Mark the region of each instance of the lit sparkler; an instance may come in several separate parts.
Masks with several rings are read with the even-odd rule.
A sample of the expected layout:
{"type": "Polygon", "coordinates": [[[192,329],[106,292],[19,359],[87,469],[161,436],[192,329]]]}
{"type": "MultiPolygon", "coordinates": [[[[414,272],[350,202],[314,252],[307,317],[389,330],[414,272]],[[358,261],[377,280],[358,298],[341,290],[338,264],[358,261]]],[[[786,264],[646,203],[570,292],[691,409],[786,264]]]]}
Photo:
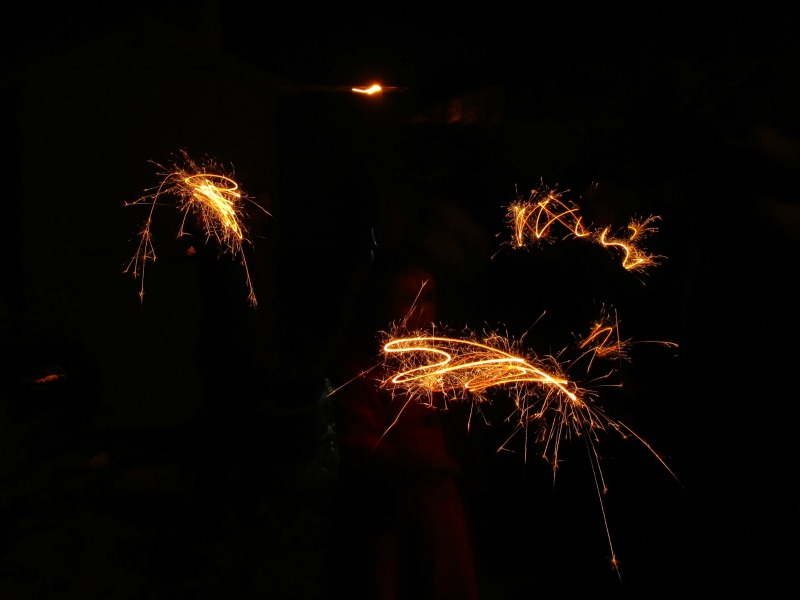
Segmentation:
{"type": "Polygon", "coordinates": [[[148,262],[155,262],[156,255],[151,232],[153,215],[161,197],[170,195],[177,198],[177,206],[184,214],[178,233],[178,237],[185,234],[184,228],[189,214],[193,215],[204,231],[207,242],[213,237],[224,252],[240,257],[245,273],[246,284],[249,290],[248,299],[254,307],[257,303],[242,244],[248,241],[246,228],[243,222],[245,216],[244,203],[250,202],[269,215],[269,213],[241,191],[237,182],[212,161],[199,165],[190,158],[185,151],[181,151],[186,166],[174,165],[172,169],[163,169],[163,179],[154,192],[125,205],[150,204],[147,220],[139,233],[139,245],[125,271],[141,279],[139,296],[143,301],[145,268],[148,262]]]}
{"type": "MultiPolygon", "coordinates": [[[[517,434],[524,432],[526,460],[530,430],[535,432],[531,439],[542,445],[542,456],[553,468],[554,476],[559,464],[560,445],[566,440],[582,438],[587,446],[614,568],[618,566],[602,498],[607,491],[598,448],[601,433],[615,432],[624,438],[632,436],[639,440],[674,477],[674,473],[648,443],[628,426],[608,416],[596,402],[597,393],[581,386],[566,376],[566,369],[556,357],[523,353],[520,344],[496,333],[489,333],[481,337],[469,332],[460,338],[429,334],[423,331],[405,332],[402,322],[387,335],[383,345],[384,365],[390,374],[381,383],[382,387],[404,395],[411,401],[418,400],[434,407],[434,394],[441,394],[446,405],[448,400],[469,401],[479,408],[488,401],[491,389],[500,388],[513,400],[513,410],[507,420],[515,422],[514,430],[500,450],[517,434]]],[[[585,338],[578,339],[579,357],[573,361],[573,366],[582,358],[589,356],[589,369],[594,358],[609,359],[627,359],[626,349],[632,342],[620,339],[618,322],[604,310],[585,338]]],[[[608,378],[610,373],[596,379],[608,378]]]]}
{"type": "MultiPolygon", "coordinates": [[[[383,363],[390,375],[381,382],[381,386],[434,407],[434,394],[442,394],[445,408],[448,401],[469,401],[478,407],[489,400],[489,393],[495,388],[502,388],[513,400],[519,424],[526,428],[539,422],[547,433],[539,438],[546,442],[543,455],[555,469],[558,465],[558,442],[565,437],[610,428],[620,431],[628,429],[605,415],[595,400],[597,393],[581,386],[567,376],[565,362],[554,356],[539,356],[521,351],[520,344],[492,331],[480,337],[470,331],[463,337],[440,336],[421,331],[413,331],[401,336],[402,325],[386,336],[383,346],[383,363]]],[[[579,356],[571,362],[573,366],[585,357],[589,357],[588,372],[594,359],[627,359],[627,349],[633,342],[619,338],[618,325],[604,312],[586,337],[578,340],[579,356]]],[[[595,380],[611,378],[609,373],[595,380]]],[[[676,345],[669,342],[658,342],[667,345],[676,345]]]]}
{"type": "Polygon", "coordinates": [[[515,248],[524,248],[530,243],[539,243],[554,238],[553,228],[558,225],[566,229],[565,237],[585,238],[601,245],[605,248],[622,254],[622,266],[628,271],[642,271],[648,267],[655,265],[660,257],[648,253],[639,245],[648,234],[658,231],[653,225],[660,217],[652,216],[642,219],[632,219],[627,227],[627,233],[613,234],[610,227],[595,230],[586,226],[582,221],[578,207],[562,198],[562,194],[553,189],[544,186],[532,191],[528,200],[517,200],[508,206],[507,219],[512,229],[512,238],[511,245],[515,248]]]}

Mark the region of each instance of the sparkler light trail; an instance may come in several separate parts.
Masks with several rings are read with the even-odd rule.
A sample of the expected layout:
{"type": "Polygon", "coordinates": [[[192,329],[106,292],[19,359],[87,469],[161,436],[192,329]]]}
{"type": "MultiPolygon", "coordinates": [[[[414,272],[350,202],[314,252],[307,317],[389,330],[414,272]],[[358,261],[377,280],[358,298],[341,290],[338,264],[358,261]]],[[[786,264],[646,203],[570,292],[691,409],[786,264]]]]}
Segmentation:
{"type": "MultiPolygon", "coordinates": [[[[615,359],[630,360],[627,351],[631,344],[631,340],[622,340],[619,335],[619,325],[616,315],[612,318],[608,311],[603,308],[598,318],[591,326],[591,331],[583,338],[578,339],[578,348],[584,353],[580,356],[591,355],[587,370],[591,368],[592,361],[595,357],[603,359],[615,359]]],[[[663,344],[672,345],[668,342],[658,342],[663,344]]]]}
{"type": "Polygon", "coordinates": [[[613,234],[610,227],[595,230],[586,226],[582,221],[578,207],[562,199],[562,194],[543,185],[539,189],[533,190],[527,200],[518,199],[508,206],[507,219],[512,229],[512,238],[511,245],[515,248],[524,248],[530,243],[539,243],[553,238],[553,228],[558,224],[567,230],[565,237],[585,238],[622,255],[622,267],[630,271],[642,271],[651,266],[656,265],[660,257],[647,253],[639,244],[649,234],[657,231],[653,224],[660,217],[652,216],[642,219],[632,219],[627,227],[627,234],[613,234]]]}
{"type": "MultiPolygon", "coordinates": [[[[500,388],[512,398],[518,425],[527,430],[531,425],[540,424],[547,433],[539,438],[546,442],[542,456],[556,469],[558,465],[558,445],[562,439],[611,427],[619,431],[624,428],[605,415],[595,400],[597,393],[582,387],[567,377],[565,363],[553,356],[543,357],[521,351],[520,344],[492,331],[481,337],[469,331],[462,337],[441,336],[418,330],[402,336],[397,328],[387,336],[383,346],[383,363],[389,375],[381,382],[381,386],[434,407],[434,394],[442,394],[445,408],[448,401],[469,401],[479,408],[484,403],[490,401],[489,394],[494,388],[500,388]]],[[[590,356],[589,371],[593,358],[614,359],[626,358],[625,350],[631,342],[620,340],[615,326],[602,319],[594,325],[590,334],[579,343],[580,355],[571,362],[573,367],[584,357],[590,356]]],[[[609,373],[596,379],[609,379],[609,373]]]]}
{"type": "Polygon", "coordinates": [[[536,384],[544,386],[557,395],[562,395],[575,403],[578,399],[577,388],[562,376],[552,374],[538,361],[531,361],[515,355],[502,347],[512,344],[497,334],[492,334],[483,340],[426,335],[422,332],[417,332],[407,337],[391,337],[382,347],[387,364],[396,363],[395,374],[382,383],[415,398],[420,398],[438,392],[455,399],[463,399],[470,396],[479,403],[487,400],[485,393],[492,386],[507,385],[536,384]]]}
{"type": "MultiPolygon", "coordinates": [[[[598,446],[601,434],[614,432],[625,438],[632,436],[641,442],[674,478],[678,479],[665,462],[645,440],[626,425],[608,416],[596,402],[597,393],[583,388],[567,377],[565,368],[555,356],[541,357],[522,351],[519,343],[492,332],[481,337],[469,332],[461,338],[431,334],[423,331],[404,332],[402,323],[385,336],[383,347],[384,364],[389,374],[379,385],[408,398],[434,406],[434,394],[442,394],[445,404],[449,400],[468,400],[480,410],[482,404],[490,401],[489,391],[500,387],[513,401],[513,409],[507,420],[515,422],[514,430],[499,451],[516,435],[523,431],[525,438],[525,455],[527,460],[529,431],[534,431],[534,440],[542,446],[541,456],[552,466],[554,475],[559,465],[560,445],[566,440],[581,438],[587,447],[614,568],[618,570],[618,563],[612,542],[603,501],[607,488],[601,467],[598,446]]],[[[577,343],[581,353],[573,362],[573,367],[582,358],[589,357],[589,369],[594,358],[626,358],[625,350],[631,342],[620,340],[617,323],[604,311],[587,336],[577,343]]],[[[609,373],[596,380],[608,378],[609,373]]]]}
{"type": "Polygon", "coordinates": [[[240,190],[238,183],[210,159],[200,166],[192,160],[185,151],[181,151],[186,166],[175,165],[169,170],[154,163],[163,170],[163,179],[153,192],[125,205],[150,204],[149,212],[145,223],[140,231],[138,248],[124,272],[129,273],[141,279],[139,297],[143,301],[145,268],[148,262],[155,262],[156,255],[151,232],[152,219],[156,207],[163,196],[175,196],[177,208],[184,213],[177,237],[185,235],[184,227],[190,213],[194,216],[205,234],[207,243],[213,237],[220,246],[221,251],[240,257],[244,269],[249,301],[255,307],[257,302],[242,245],[248,241],[246,228],[243,222],[245,216],[244,203],[249,201],[268,215],[270,214],[240,190]]]}

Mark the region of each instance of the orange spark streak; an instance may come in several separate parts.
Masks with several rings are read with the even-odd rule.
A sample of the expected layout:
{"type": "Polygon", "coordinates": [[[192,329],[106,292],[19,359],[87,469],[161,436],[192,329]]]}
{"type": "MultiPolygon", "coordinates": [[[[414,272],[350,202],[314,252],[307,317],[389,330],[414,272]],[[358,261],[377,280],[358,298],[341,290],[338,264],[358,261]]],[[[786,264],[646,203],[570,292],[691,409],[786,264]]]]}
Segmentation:
{"type": "Polygon", "coordinates": [[[661,257],[655,257],[644,252],[641,248],[636,245],[638,238],[643,237],[648,233],[658,231],[653,227],[647,226],[659,217],[651,216],[642,221],[632,220],[628,227],[631,233],[627,238],[615,238],[609,237],[609,228],[604,228],[597,237],[600,244],[607,248],[612,247],[619,248],[623,253],[623,267],[627,270],[641,270],[655,263],[655,259],[661,257]]]}
{"type": "Polygon", "coordinates": [[[643,220],[634,219],[628,224],[629,236],[611,236],[608,227],[598,230],[593,230],[584,226],[577,207],[561,199],[562,194],[543,186],[536,190],[532,190],[528,200],[519,199],[508,206],[507,218],[512,230],[512,247],[517,248],[526,247],[530,242],[539,243],[552,238],[552,226],[559,224],[568,230],[566,237],[586,238],[597,243],[610,250],[615,249],[623,253],[622,267],[630,271],[641,271],[656,264],[661,257],[649,254],[640,247],[639,243],[646,235],[658,231],[651,224],[660,217],[651,216],[643,220]]]}
{"type": "MultiPolygon", "coordinates": [[[[155,262],[156,256],[151,233],[151,227],[154,211],[160,197],[164,195],[177,196],[177,208],[185,213],[177,237],[185,235],[184,226],[189,213],[193,214],[202,227],[207,241],[213,237],[221,246],[223,251],[239,257],[244,268],[249,301],[255,307],[257,303],[242,244],[248,241],[246,228],[243,223],[245,201],[258,205],[240,191],[238,183],[227,175],[221,173],[220,167],[210,161],[203,165],[198,165],[182,150],[186,168],[177,165],[161,174],[165,177],[154,192],[126,205],[150,203],[150,209],[145,224],[139,233],[139,246],[124,272],[129,272],[141,279],[139,297],[143,301],[145,268],[148,261],[155,262]]],[[[270,214],[259,206],[264,213],[270,214]]]]}
{"type": "MultiPolygon", "coordinates": [[[[513,431],[499,451],[516,435],[523,432],[527,441],[529,428],[538,428],[535,440],[543,446],[541,455],[552,467],[554,475],[558,468],[561,442],[581,437],[586,444],[614,569],[618,571],[618,562],[612,541],[603,501],[607,489],[597,446],[600,441],[600,433],[614,431],[624,438],[632,434],[677,479],[665,462],[645,440],[626,425],[611,418],[594,402],[595,393],[582,388],[567,378],[564,369],[554,357],[523,356],[517,344],[493,332],[478,340],[473,333],[466,338],[429,335],[421,331],[410,332],[407,336],[398,336],[403,329],[402,322],[386,338],[383,348],[384,362],[390,375],[381,382],[381,386],[406,395],[409,401],[416,399],[433,406],[433,394],[442,393],[446,399],[469,400],[478,406],[487,401],[490,388],[503,388],[513,400],[516,423],[513,431]]],[[[624,349],[627,343],[620,341],[617,322],[612,323],[605,311],[579,346],[585,356],[604,358],[625,358],[624,349]]]]}
{"type": "Polygon", "coordinates": [[[66,375],[58,373],[56,374],[49,374],[41,377],[34,380],[34,383],[39,384],[49,383],[63,379],[66,375]]]}
{"type": "Polygon", "coordinates": [[[351,90],[353,92],[368,95],[373,95],[379,93],[383,91],[383,89],[380,85],[376,84],[372,84],[370,87],[366,88],[353,87],[351,90]]]}
{"type": "Polygon", "coordinates": [[[384,363],[392,374],[382,381],[382,386],[432,405],[434,393],[443,393],[445,400],[470,400],[479,406],[489,400],[488,393],[493,388],[503,388],[513,400],[517,423],[516,433],[535,424],[541,425],[540,441],[544,442],[543,456],[555,469],[558,464],[559,443],[563,439],[611,426],[617,429],[616,423],[607,417],[593,401],[593,393],[581,388],[566,376],[563,368],[554,357],[522,356],[515,343],[498,334],[492,333],[479,340],[473,335],[466,339],[431,335],[415,332],[405,337],[390,336],[383,345],[384,363]]]}
{"type": "Polygon", "coordinates": [[[559,223],[565,227],[576,237],[584,237],[590,234],[584,229],[578,214],[578,208],[567,204],[560,199],[562,195],[550,189],[543,188],[531,191],[531,196],[527,202],[518,201],[510,205],[509,211],[514,233],[514,244],[517,248],[525,246],[529,233],[536,242],[551,237],[551,228],[555,223],[559,223]]]}
{"type": "Polygon", "coordinates": [[[544,447],[542,455],[551,465],[555,476],[561,442],[574,436],[585,436],[611,555],[616,565],[616,556],[611,539],[602,498],[606,488],[599,462],[599,455],[596,448],[597,430],[611,426],[619,431],[619,426],[589,401],[589,395],[565,377],[554,360],[549,367],[538,357],[525,358],[512,351],[515,344],[494,333],[481,341],[428,335],[417,332],[409,337],[391,338],[383,345],[385,362],[398,362],[393,375],[384,380],[383,385],[406,393],[410,399],[427,396],[430,404],[433,392],[442,392],[458,399],[470,398],[478,404],[488,400],[486,393],[489,388],[503,386],[512,396],[517,417],[516,427],[507,441],[523,430],[527,438],[528,427],[540,425],[538,440],[544,447]]]}
{"type": "Polygon", "coordinates": [[[496,385],[529,383],[552,386],[573,401],[579,401],[576,393],[568,387],[569,383],[566,379],[552,375],[542,368],[487,343],[447,337],[417,335],[412,337],[393,339],[384,344],[383,350],[386,355],[398,355],[402,370],[387,381],[396,386],[403,386],[413,395],[418,395],[418,391],[422,389],[438,392],[469,392],[481,398],[482,391],[496,385]],[[426,361],[426,357],[435,361],[426,361]]]}
{"type": "Polygon", "coordinates": [[[619,336],[619,323],[615,313],[613,324],[607,311],[603,309],[597,321],[592,325],[590,333],[577,345],[579,349],[592,353],[592,361],[595,357],[606,359],[628,359],[627,350],[631,343],[631,340],[622,340],[619,336]]]}

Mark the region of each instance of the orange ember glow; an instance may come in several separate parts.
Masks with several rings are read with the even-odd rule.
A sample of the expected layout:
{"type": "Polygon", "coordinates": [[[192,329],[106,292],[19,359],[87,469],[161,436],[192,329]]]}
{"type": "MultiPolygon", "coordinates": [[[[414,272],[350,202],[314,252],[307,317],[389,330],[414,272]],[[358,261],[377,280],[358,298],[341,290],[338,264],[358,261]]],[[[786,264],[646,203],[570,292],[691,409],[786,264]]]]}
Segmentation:
{"type": "Polygon", "coordinates": [[[163,196],[174,196],[177,200],[175,206],[185,214],[177,236],[185,235],[184,227],[190,212],[202,228],[207,240],[214,238],[226,252],[239,257],[244,268],[249,300],[254,307],[257,303],[243,249],[243,243],[247,241],[247,231],[243,223],[245,216],[244,201],[254,202],[241,192],[236,181],[229,176],[222,173],[220,168],[212,162],[201,165],[197,164],[182,151],[185,166],[175,165],[172,169],[163,171],[163,181],[152,193],[126,205],[149,204],[150,208],[145,224],[139,233],[139,244],[136,252],[125,270],[142,280],[139,295],[143,301],[145,267],[148,261],[153,262],[157,259],[151,233],[151,226],[155,207],[163,196]]]}
{"type": "Polygon", "coordinates": [[[578,398],[566,379],[549,373],[545,368],[501,349],[499,337],[491,337],[484,342],[446,337],[420,335],[389,340],[384,344],[383,351],[387,356],[394,355],[399,360],[400,371],[387,381],[394,387],[402,386],[414,396],[424,391],[464,394],[470,393],[483,400],[482,393],[490,387],[513,384],[519,385],[536,384],[552,388],[553,392],[562,394],[572,401],[577,402],[578,398]]]}
{"type": "Polygon", "coordinates": [[[34,383],[39,384],[49,383],[63,379],[66,376],[62,374],[49,374],[44,376],[43,376],[34,380],[34,383]]]}
{"type": "Polygon", "coordinates": [[[364,88],[354,87],[350,90],[356,93],[367,95],[373,95],[382,92],[383,88],[377,84],[372,84],[369,88],[364,88]]]}
{"type": "Polygon", "coordinates": [[[204,224],[207,232],[214,235],[218,241],[228,244],[243,241],[244,235],[238,212],[238,204],[243,196],[238,191],[238,184],[226,176],[204,173],[184,177],[183,184],[192,191],[192,201],[200,207],[200,214],[207,216],[212,215],[213,219],[204,218],[204,224]]]}
{"type": "MultiPolygon", "coordinates": [[[[614,568],[618,565],[602,499],[607,490],[598,448],[601,433],[615,432],[625,439],[630,435],[639,440],[674,477],[674,473],[648,443],[626,425],[609,417],[596,402],[596,393],[581,387],[566,376],[566,370],[555,357],[524,354],[518,344],[496,333],[489,333],[480,338],[470,333],[464,338],[430,335],[420,330],[399,335],[405,329],[400,325],[387,335],[383,347],[383,363],[389,374],[380,385],[406,397],[434,407],[434,394],[442,394],[445,402],[464,400],[479,408],[490,399],[488,395],[491,390],[501,390],[513,400],[513,412],[509,421],[515,423],[514,430],[499,450],[505,450],[509,441],[519,433],[524,433],[526,458],[529,439],[541,445],[541,456],[551,465],[554,475],[558,468],[561,442],[581,438],[587,447],[614,568]]],[[[604,311],[587,336],[576,344],[581,353],[572,365],[588,355],[590,368],[595,358],[616,359],[626,358],[625,349],[629,343],[620,340],[617,323],[604,311]]],[[[607,379],[609,373],[597,379],[607,379]]]]}
{"type": "MultiPolygon", "coordinates": [[[[380,383],[383,387],[429,405],[434,406],[434,394],[441,394],[446,407],[447,401],[470,401],[478,408],[489,399],[490,391],[501,390],[512,399],[517,426],[511,437],[520,431],[528,432],[531,425],[540,428],[538,440],[544,443],[543,457],[557,469],[559,443],[572,435],[592,434],[595,430],[610,427],[619,430],[619,425],[605,416],[593,400],[596,394],[580,387],[566,376],[565,368],[552,356],[525,355],[516,343],[496,333],[489,333],[480,338],[470,332],[463,338],[430,335],[418,330],[402,337],[396,328],[387,338],[383,346],[384,365],[390,374],[380,383]]],[[[603,333],[598,330],[583,341],[584,354],[610,354],[612,332],[603,333]]]]}
{"type": "Polygon", "coordinates": [[[591,330],[587,336],[579,341],[578,348],[585,353],[591,353],[592,358],[611,359],[628,359],[627,350],[631,344],[630,340],[622,340],[619,336],[619,324],[614,316],[614,321],[604,309],[597,321],[591,326],[591,330]]]}
{"type": "Polygon", "coordinates": [[[517,200],[508,207],[507,218],[512,230],[512,247],[517,248],[527,247],[529,243],[537,243],[553,238],[552,228],[557,225],[566,229],[566,237],[584,238],[600,244],[607,249],[620,253],[622,257],[622,266],[628,271],[640,271],[656,264],[660,257],[649,254],[639,246],[640,242],[646,235],[658,231],[652,224],[660,217],[652,216],[642,220],[633,219],[627,227],[627,235],[612,235],[608,227],[598,230],[593,230],[583,224],[578,207],[562,200],[562,194],[543,186],[537,190],[532,190],[528,200],[517,200]]]}

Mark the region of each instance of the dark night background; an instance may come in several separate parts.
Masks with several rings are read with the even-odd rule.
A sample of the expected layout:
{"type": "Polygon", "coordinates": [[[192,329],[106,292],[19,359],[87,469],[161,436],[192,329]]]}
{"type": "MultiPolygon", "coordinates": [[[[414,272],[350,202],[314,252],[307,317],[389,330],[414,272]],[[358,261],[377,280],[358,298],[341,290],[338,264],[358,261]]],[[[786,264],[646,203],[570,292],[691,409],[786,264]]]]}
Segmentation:
{"type": "Polygon", "coordinates": [[[638,431],[668,461],[680,484],[635,440],[602,439],[600,450],[609,491],[603,501],[623,577],[612,573],[603,521],[582,443],[566,444],[557,478],[534,458],[495,451],[505,435],[502,422],[465,432],[467,485],[485,599],[570,597],[582,592],[641,598],[788,594],[800,565],[798,522],[796,287],[800,233],[800,49],[797,5],[748,3],[702,10],[671,3],[526,4],[503,11],[458,4],[437,8],[295,4],[291,12],[267,3],[212,2],[30,3],[4,9],[2,29],[3,250],[0,265],[0,596],[4,598],[328,598],[330,496],[336,482],[335,430],[324,397],[327,360],[352,305],[354,285],[373,258],[409,242],[441,272],[443,311],[454,327],[500,327],[538,353],[558,352],[606,306],[618,309],[623,338],[675,341],[679,348],[637,344],[619,374],[623,386],[600,395],[606,410],[638,431]],[[240,264],[193,237],[176,238],[181,215],[166,205],[155,211],[153,231],[158,261],[148,267],[143,305],[138,300],[139,281],[124,273],[147,211],[127,205],[160,181],[155,163],[170,164],[179,150],[232,167],[242,188],[273,215],[253,218],[247,256],[260,304],[249,307],[240,264]],[[517,252],[509,248],[504,206],[542,183],[560,188],[592,222],[623,226],[633,215],[662,217],[645,247],[666,258],[645,274],[624,273],[608,253],[573,239],[517,252]],[[364,98],[341,90],[377,80],[396,89],[364,98]]]}

